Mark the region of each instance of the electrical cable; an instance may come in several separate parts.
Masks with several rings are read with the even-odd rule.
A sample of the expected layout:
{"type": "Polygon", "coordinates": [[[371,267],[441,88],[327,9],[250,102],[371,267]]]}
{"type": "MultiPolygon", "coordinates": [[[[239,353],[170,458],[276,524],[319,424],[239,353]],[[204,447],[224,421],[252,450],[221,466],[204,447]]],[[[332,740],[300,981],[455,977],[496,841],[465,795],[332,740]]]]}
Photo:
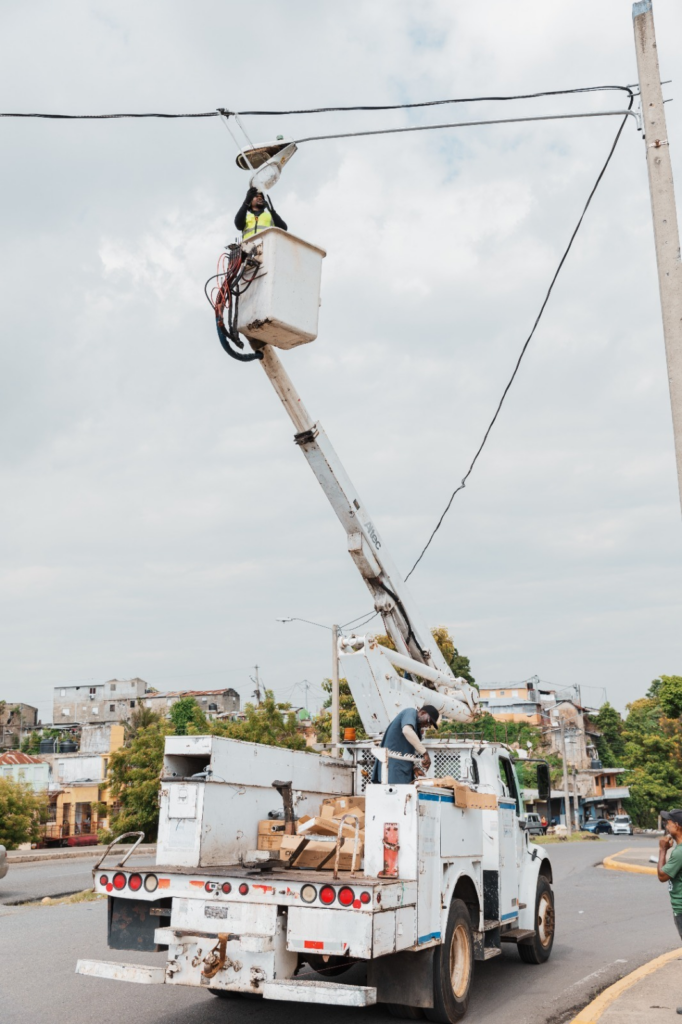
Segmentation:
{"type": "MultiPolygon", "coordinates": [[[[557,267],[531,330],[521,350],[511,376],[503,392],[493,416],[485,432],[482,440],[460,484],[456,487],[427,542],[405,578],[406,582],[426,553],[450,508],[455,497],[465,486],[496,422],[508,393],[516,377],[522,361],[542,317],[557,280],[599,185],[609,165],[627,121],[627,114],[619,127],[607,157],[590,192],[581,214],[557,267]]],[[[631,108],[634,98],[632,94],[629,102],[631,108]]]]}
{"type": "Polygon", "coordinates": [[[413,132],[477,126],[546,121],[614,116],[632,116],[639,123],[638,115],[633,111],[629,109],[626,111],[622,110],[587,112],[568,114],[532,116],[526,117],[459,122],[412,126],[395,128],[370,130],[314,136],[294,140],[294,144],[298,146],[308,142],[316,141],[413,132]]]}
{"type": "Polygon", "coordinates": [[[441,105],[480,102],[502,102],[554,96],[578,94],[605,91],[627,91],[632,97],[633,93],[631,86],[605,85],[561,90],[542,91],[535,93],[500,96],[479,96],[387,105],[363,105],[270,111],[266,110],[244,111],[232,111],[222,108],[213,111],[186,113],[163,113],[159,112],[141,113],[81,114],[36,113],[12,112],[0,113],[0,117],[11,118],[26,118],[70,120],[119,119],[139,119],[150,118],[173,119],[204,118],[222,116],[277,116],[334,112],[375,111],[422,108],[441,105]]]}

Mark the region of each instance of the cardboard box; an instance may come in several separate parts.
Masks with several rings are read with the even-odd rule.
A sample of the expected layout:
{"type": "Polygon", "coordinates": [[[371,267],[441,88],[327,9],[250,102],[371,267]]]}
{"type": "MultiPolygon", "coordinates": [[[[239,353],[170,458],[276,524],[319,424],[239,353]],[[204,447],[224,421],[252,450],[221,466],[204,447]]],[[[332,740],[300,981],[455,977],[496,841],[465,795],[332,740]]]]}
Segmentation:
{"type": "Polygon", "coordinates": [[[257,849],[259,850],[276,851],[280,849],[284,835],[282,832],[270,835],[266,834],[259,834],[257,838],[257,849]]]}
{"type": "MultiPolygon", "coordinates": [[[[325,842],[316,842],[312,840],[296,860],[294,867],[309,868],[317,868],[327,857],[331,856],[325,867],[332,871],[334,866],[335,852],[335,844],[325,842]]],[[[354,839],[343,839],[339,861],[339,869],[343,871],[350,871],[354,845],[354,839]]],[[[280,859],[288,860],[301,841],[302,836],[283,836],[280,848],[280,859]]],[[[359,870],[364,853],[364,844],[362,840],[358,845],[358,855],[356,861],[356,869],[359,870]]]]}
{"type": "Polygon", "coordinates": [[[258,826],[258,835],[272,835],[277,833],[282,834],[284,833],[285,822],[280,819],[268,819],[259,821],[258,826]]]}
{"type": "Polygon", "coordinates": [[[494,794],[477,792],[466,784],[459,782],[453,778],[449,777],[441,779],[431,780],[422,784],[422,788],[432,788],[453,790],[455,807],[473,809],[496,809],[498,805],[498,797],[494,794]]]}
{"type": "MultiPolygon", "coordinates": [[[[313,834],[336,837],[339,833],[339,828],[341,824],[341,819],[322,817],[310,819],[305,822],[299,821],[297,830],[299,835],[306,835],[313,834]]],[[[348,819],[343,826],[343,836],[355,837],[355,823],[348,819]]],[[[364,838],[364,816],[362,814],[360,824],[360,837],[364,838]]]]}

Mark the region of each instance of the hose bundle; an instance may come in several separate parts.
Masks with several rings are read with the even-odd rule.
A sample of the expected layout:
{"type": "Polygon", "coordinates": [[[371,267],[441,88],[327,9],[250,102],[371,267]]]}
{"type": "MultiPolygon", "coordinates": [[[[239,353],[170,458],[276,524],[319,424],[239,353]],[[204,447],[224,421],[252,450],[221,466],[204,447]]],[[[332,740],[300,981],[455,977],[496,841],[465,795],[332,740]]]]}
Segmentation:
{"type": "Polygon", "coordinates": [[[240,295],[246,291],[255,278],[260,268],[258,261],[244,252],[240,243],[230,244],[218,260],[218,273],[207,280],[205,287],[205,294],[215,313],[217,332],[223,349],[233,358],[239,361],[247,362],[263,358],[262,352],[245,353],[241,351],[244,347],[244,343],[239,336],[238,319],[240,295]],[[212,281],[216,282],[209,294],[208,287],[212,281]],[[224,318],[227,312],[227,324],[224,318]]]}

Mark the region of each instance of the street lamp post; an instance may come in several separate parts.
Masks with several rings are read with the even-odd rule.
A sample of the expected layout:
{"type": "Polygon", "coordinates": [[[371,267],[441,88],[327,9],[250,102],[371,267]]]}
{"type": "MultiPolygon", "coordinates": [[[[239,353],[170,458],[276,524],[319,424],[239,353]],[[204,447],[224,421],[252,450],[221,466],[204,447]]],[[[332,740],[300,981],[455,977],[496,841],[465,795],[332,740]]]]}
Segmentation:
{"type": "Polygon", "coordinates": [[[331,627],[305,618],[288,616],[276,618],[280,622],[285,623],[297,621],[332,631],[332,668],[331,675],[332,691],[331,696],[332,700],[331,707],[331,731],[332,753],[339,754],[340,710],[339,677],[338,664],[338,650],[339,626],[335,624],[331,627]]]}

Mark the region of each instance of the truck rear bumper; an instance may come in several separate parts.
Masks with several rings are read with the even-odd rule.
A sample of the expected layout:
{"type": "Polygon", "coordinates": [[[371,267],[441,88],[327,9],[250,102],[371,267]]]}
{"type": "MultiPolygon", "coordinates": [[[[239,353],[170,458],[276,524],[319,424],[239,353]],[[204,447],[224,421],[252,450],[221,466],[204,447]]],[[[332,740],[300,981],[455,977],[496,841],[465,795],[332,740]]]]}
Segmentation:
{"type": "Polygon", "coordinates": [[[77,974],[106,979],[144,984],[166,984],[166,972],[164,967],[151,966],[92,960],[78,959],[76,969],[77,974]]]}
{"type": "Polygon", "coordinates": [[[348,985],[323,981],[290,979],[292,980],[275,980],[265,983],[262,987],[262,994],[265,999],[358,1007],[374,1005],[377,1001],[377,989],[373,987],[348,985]]]}

